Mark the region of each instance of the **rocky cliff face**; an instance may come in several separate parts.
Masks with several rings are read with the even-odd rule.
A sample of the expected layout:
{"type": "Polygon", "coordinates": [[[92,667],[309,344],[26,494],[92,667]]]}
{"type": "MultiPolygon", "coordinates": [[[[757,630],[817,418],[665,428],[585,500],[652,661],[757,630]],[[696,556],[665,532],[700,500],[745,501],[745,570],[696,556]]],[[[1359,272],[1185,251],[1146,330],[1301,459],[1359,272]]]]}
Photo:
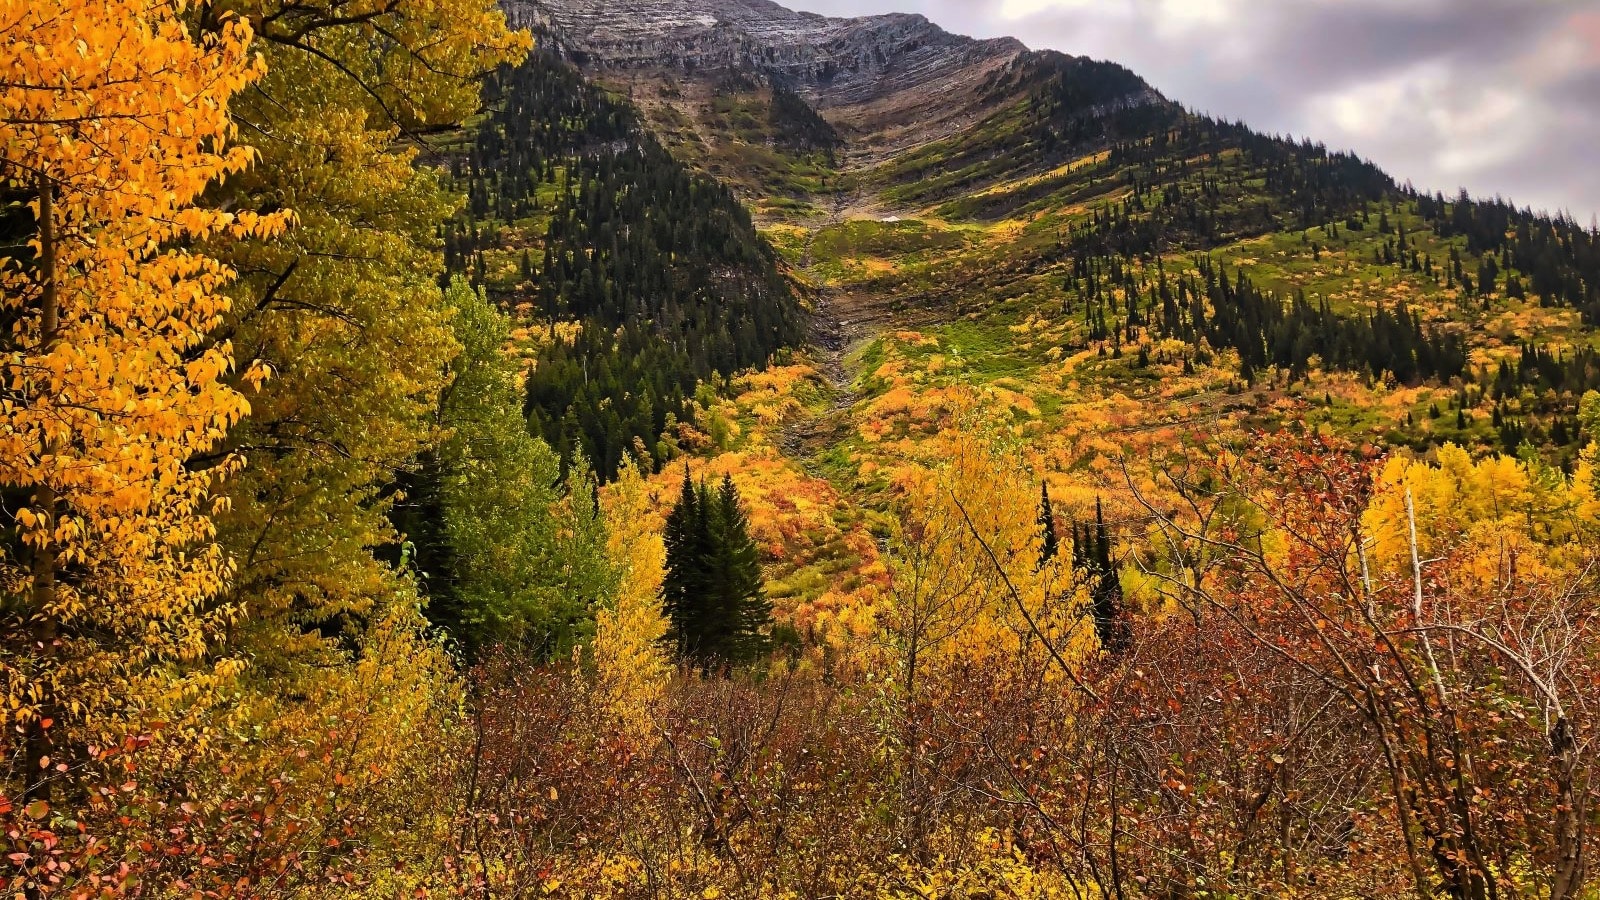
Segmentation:
{"type": "MultiPolygon", "coordinates": [[[[756,158],[739,147],[760,144],[781,153],[788,150],[775,135],[761,133],[760,121],[781,118],[779,109],[761,110],[782,89],[819,113],[841,144],[840,166],[847,170],[869,167],[915,149],[966,134],[1004,111],[1052,97],[1064,122],[1032,137],[1081,137],[1096,130],[1081,123],[1119,109],[1165,102],[1141,80],[1117,67],[1048,51],[1034,52],[1015,39],[978,40],[948,33],[921,15],[902,14],[840,19],[793,11],[770,0],[500,0],[515,24],[536,29],[591,75],[632,100],[671,149],[718,177],[755,175],[754,180],[771,187],[795,174],[790,163],[756,158]]],[[[968,157],[1014,150],[969,148],[968,157]]],[[[764,193],[745,184],[747,198],[764,193]]]]}
{"type": "Polygon", "coordinates": [[[790,10],[768,0],[506,0],[505,6],[517,24],[553,26],[570,49],[582,60],[617,69],[668,67],[692,71],[737,69],[762,71],[823,109],[867,104],[895,94],[936,85],[943,90],[978,79],[1028,50],[1014,39],[980,40],[949,34],[920,15],[898,14],[839,20],[790,10]]]}

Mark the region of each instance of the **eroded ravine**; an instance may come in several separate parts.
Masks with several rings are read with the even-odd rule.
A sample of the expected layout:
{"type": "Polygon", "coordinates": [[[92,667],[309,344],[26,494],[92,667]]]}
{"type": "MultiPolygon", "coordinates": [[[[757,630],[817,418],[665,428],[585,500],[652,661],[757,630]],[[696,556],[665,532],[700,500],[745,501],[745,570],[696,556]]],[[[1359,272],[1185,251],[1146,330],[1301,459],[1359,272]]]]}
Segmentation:
{"type": "Polygon", "coordinates": [[[854,409],[861,398],[854,385],[858,374],[851,371],[849,357],[858,348],[873,340],[888,324],[889,306],[885,298],[842,290],[816,268],[814,249],[819,234],[828,228],[846,223],[860,210],[860,194],[836,196],[828,220],[809,232],[799,268],[814,289],[809,341],[813,364],[830,388],[830,406],[820,414],[786,425],[780,436],[779,445],[785,454],[812,470],[814,458],[847,438],[852,427],[854,409]]]}

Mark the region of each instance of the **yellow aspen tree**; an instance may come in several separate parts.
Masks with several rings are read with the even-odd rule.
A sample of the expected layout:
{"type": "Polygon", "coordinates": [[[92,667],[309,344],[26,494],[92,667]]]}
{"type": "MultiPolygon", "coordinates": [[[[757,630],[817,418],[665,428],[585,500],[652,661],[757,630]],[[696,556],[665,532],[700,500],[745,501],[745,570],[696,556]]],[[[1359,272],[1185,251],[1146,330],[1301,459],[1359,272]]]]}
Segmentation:
{"type": "Polygon", "coordinates": [[[891,599],[884,612],[885,625],[906,666],[907,684],[914,684],[918,667],[938,667],[960,661],[1017,662],[1043,654],[1060,674],[1071,675],[1093,648],[1080,600],[1058,562],[1041,562],[1042,532],[1038,525],[1038,484],[1014,448],[979,416],[969,416],[954,439],[946,443],[944,464],[911,479],[903,509],[903,525],[893,548],[891,599]]]}
{"type": "Polygon", "coordinates": [[[942,713],[969,701],[973,673],[982,673],[990,685],[1083,682],[1080,670],[1096,649],[1085,603],[1063,576],[1060,561],[1043,560],[1037,482],[1028,470],[1014,440],[981,411],[962,413],[940,466],[909,477],[902,522],[891,549],[891,589],[880,615],[894,681],[886,706],[892,718],[886,723],[897,757],[902,839],[919,856],[926,856],[935,835],[936,772],[929,754],[931,723],[942,713]]]}
{"type": "Polygon", "coordinates": [[[5,652],[0,661],[6,734],[24,734],[27,791],[36,798],[45,793],[52,749],[112,735],[142,710],[165,702],[188,701],[227,666],[178,676],[176,664],[201,658],[230,612],[210,603],[227,577],[228,564],[213,538],[208,490],[227,465],[194,472],[186,463],[212,447],[249,411],[245,398],[224,382],[234,362],[229,344],[203,342],[229,307],[222,289],[234,273],[216,260],[184,248],[208,238],[267,238],[283,228],[287,215],[203,210],[193,204],[207,186],[252,162],[248,149],[231,146],[230,98],[262,74],[246,20],[228,16],[202,38],[185,27],[183,0],[0,0],[0,179],[7,231],[0,267],[0,594],[4,599],[5,652]]]}
{"type": "Polygon", "coordinates": [[[619,579],[613,603],[597,612],[594,651],[598,693],[605,707],[629,733],[642,739],[648,736],[651,725],[650,714],[670,675],[670,665],[661,643],[668,627],[659,596],[665,568],[665,549],[662,537],[652,526],[651,503],[644,477],[631,459],[626,459],[610,492],[606,513],[608,534],[607,553],[619,579]]]}
{"type": "Polygon", "coordinates": [[[1510,566],[1525,576],[1553,575],[1546,567],[1586,566],[1596,523],[1592,465],[1582,460],[1572,477],[1504,455],[1475,460],[1459,446],[1444,445],[1431,463],[1400,454],[1390,457],[1379,472],[1371,505],[1363,517],[1367,562],[1375,574],[1389,573],[1407,577],[1412,570],[1412,523],[1418,556],[1432,559],[1445,548],[1455,548],[1454,574],[1490,587],[1503,581],[1510,566]]]}

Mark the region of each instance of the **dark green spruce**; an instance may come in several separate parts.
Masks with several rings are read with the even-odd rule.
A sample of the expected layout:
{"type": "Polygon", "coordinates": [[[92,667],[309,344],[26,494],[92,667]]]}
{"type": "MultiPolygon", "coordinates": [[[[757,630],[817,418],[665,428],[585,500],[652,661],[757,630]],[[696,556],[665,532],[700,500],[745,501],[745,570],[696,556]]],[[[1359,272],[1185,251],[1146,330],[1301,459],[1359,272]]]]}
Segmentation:
{"type": "Polygon", "coordinates": [[[1056,530],[1055,518],[1047,484],[1041,484],[1041,495],[1039,521],[1042,537],[1040,556],[1040,568],[1053,559],[1059,554],[1059,540],[1056,530]]]}
{"type": "Polygon", "coordinates": [[[1113,559],[1113,544],[1101,504],[1097,500],[1095,524],[1073,527],[1073,566],[1088,579],[1091,590],[1091,613],[1096,632],[1105,651],[1114,657],[1132,648],[1133,634],[1117,567],[1113,559]]]}
{"type": "Polygon", "coordinates": [[[716,489],[694,482],[686,470],[680,498],[668,516],[665,532],[667,569],[662,591],[663,606],[670,623],[668,638],[680,659],[706,672],[724,670],[756,661],[768,654],[772,607],[765,594],[756,546],[750,535],[743,504],[731,479],[726,476],[716,489]]]}

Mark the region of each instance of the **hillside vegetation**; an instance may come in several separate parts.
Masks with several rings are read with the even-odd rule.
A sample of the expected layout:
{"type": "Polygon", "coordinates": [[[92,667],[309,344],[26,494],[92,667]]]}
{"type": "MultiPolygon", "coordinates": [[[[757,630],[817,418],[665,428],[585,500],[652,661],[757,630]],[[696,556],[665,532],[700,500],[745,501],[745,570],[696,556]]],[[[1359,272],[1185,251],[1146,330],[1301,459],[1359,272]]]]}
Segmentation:
{"type": "Polygon", "coordinates": [[[0,0],[0,721],[0,885],[19,898],[1101,898],[1317,897],[1589,900],[1600,827],[1600,235],[1560,216],[1404,186],[1359,157],[1185,111],[1121,66],[951,36],[915,16],[828,22],[746,0],[629,0],[506,1],[410,0],[0,0]]]}

